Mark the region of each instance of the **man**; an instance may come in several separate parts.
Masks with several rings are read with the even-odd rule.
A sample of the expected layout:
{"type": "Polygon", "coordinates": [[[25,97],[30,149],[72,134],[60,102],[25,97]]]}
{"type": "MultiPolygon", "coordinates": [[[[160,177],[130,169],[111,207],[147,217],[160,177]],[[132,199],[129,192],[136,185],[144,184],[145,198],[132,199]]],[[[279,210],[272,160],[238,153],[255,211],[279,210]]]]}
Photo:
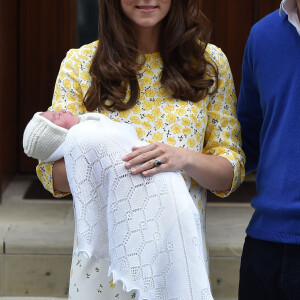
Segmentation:
{"type": "Polygon", "coordinates": [[[251,201],[255,211],[249,224],[241,261],[239,295],[239,300],[253,300],[300,299],[300,20],[300,0],[286,0],[281,3],[280,10],[272,13],[253,26],[245,50],[243,65],[242,81],[238,105],[238,116],[242,127],[243,147],[247,159],[246,168],[247,172],[257,171],[257,196],[251,201]]]}

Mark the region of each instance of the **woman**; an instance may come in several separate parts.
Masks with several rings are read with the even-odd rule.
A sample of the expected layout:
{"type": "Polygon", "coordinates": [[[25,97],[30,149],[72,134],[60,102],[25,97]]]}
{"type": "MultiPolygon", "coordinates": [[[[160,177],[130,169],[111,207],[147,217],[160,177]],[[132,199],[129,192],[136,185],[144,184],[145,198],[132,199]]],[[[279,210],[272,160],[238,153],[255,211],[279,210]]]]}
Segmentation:
{"type": "MultiPolygon", "coordinates": [[[[189,192],[199,208],[203,234],[205,238],[205,219],[206,189],[214,190],[221,197],[229,195],[242,182],[244,175],[244,156],[240,146],[240,128],[236,116],[236,100],[231,71],[226,57],[219,48],[207,43],[210,36],[210,26],[205,16],[200,12],[200,0],[155,0],[99,0],[99,41],[82,47],[76,50],[70,50],[62,63],[56,84],[51,110],[65,109],[75,114],[82,114],[91,111],[102,113],[113,119],[134,125],[140,139],[151,143],[151,145],[136,148],[124,158],[127,168],[131,168],[132,173],[148,176],[161,172],[182,170],[189,192]]],[[[104,261],[96,262],[83,256],[73,256],[70,283],[70,299],[135,299],[135,292],[123,293],[121,284],[114,284],[111,278],[107,278],[108,263],[104,261]]],[[[58,197],[69,191],[64,162],[62,159],[54,163],[40,164],[37,168],[37,173],[45,188],[58,197]]],[[[205,254],[208,249],[203,245],[205,254]]]]}

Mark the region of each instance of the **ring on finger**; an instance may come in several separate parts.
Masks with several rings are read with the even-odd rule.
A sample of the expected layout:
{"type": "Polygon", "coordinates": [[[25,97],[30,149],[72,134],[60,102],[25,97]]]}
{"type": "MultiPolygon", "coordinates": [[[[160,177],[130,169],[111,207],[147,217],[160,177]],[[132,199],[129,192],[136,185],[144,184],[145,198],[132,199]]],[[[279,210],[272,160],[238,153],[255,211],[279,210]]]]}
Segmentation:
{"type": "Polygon", "coordinates": [[[162,161],[159,159],[155,159],[154,163],[155,167],[158,167],[162,165],[162,161]]]}

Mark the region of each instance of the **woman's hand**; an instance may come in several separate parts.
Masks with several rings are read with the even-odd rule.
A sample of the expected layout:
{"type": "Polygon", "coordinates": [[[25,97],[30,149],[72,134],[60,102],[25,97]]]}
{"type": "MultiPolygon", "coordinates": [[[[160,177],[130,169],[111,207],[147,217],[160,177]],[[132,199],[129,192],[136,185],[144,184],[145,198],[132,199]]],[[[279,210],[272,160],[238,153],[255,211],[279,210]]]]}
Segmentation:
{"type": "Polygon", "coordinates": [[[179,147],[175,147],[162,143],[155,143],[141,147],[133,147],[131,153],[122,158],[126,162],[125,166],[127,169],[131,168],[131,174],[137,174],[141,173],[144,176],[150,176],[162,172],[183,170],[203,187],[211,190],[220,191],[229,191],[231,188],[233,176],[233,168],[231,163],[225,158],[214,155],[207,155],[188,149],[179,147]],[[156,167],[155,163],[157,160],[161,161],[161,165],[156,167]]]}
{"type": "Polygon", "coordinates": [[[150,176],[161,172],[172,171],[179,171],[180,169],[184,169],[185,165],[186,157],[187,153],[185,152],[188,150],[180,147],[175,147],[162,143],[154,143],[149,145],[140,147],[133,147],[132,152],[124,157],[123,159],[126,163],[125,166],[127,169],[132,168],[131,171],[132,174],[137,174],[141,173],[143,176],[150,176]]]}

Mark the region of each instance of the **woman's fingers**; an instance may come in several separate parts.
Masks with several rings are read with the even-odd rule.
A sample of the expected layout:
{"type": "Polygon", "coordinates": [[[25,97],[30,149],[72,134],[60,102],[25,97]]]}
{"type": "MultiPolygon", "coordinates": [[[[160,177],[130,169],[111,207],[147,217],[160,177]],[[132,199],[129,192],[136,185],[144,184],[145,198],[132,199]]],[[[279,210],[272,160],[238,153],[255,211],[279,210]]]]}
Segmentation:
{"type": "Polygon", "coordinates": [[[156,174],[163,171],[177,171],[182,168],[182,157],[181,152],[184,148],[173,147],[163,143],[156,143],[141,147],[133,147],[132,150],[134,150],[123,158],[126,163],[125,165],[127,169],[131,168],[131,174],[137,174],[141,173],[145,176],[148,176],[156,174]]]}

